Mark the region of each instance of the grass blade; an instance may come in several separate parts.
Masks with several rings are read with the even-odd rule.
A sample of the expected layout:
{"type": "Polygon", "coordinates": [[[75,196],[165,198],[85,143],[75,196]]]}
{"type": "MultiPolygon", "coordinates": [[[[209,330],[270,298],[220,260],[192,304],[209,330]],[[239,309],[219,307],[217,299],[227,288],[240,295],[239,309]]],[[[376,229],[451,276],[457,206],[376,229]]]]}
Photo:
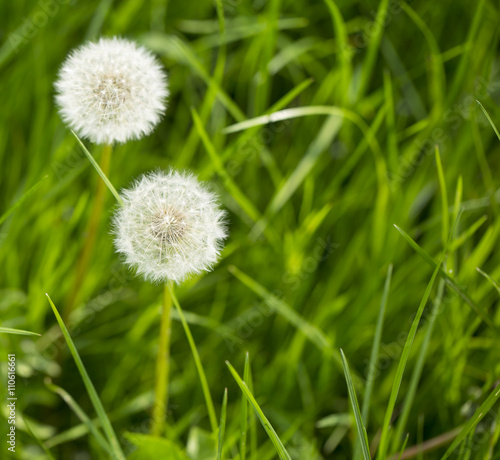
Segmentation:
{"type": "Polygon", "coordinates": [[[402,355],[398,365],[396,376],[394,380],[390,395],[389,403],[386,411],[382,428],[381,437],[377,458],[382,459],[386,458],[389,436],[389,431],[390,423],[396,402],[403,376],[404,371],[406,366],[421,317],[430,295],[433,286],[441,267],[441,261],[436,267],[419,306],[403,349],[402,355]]]}
{"type": "MultiPolygon", "coordinates": [[[[380,305],[380,308],[371,353],[365,390],[362,407],[362,422],[365,427],[368,423],[369,409],[375,377],[376,367],[376,363],[378,359],[381,340],[385,313],[390,287],[392,278],[393,266],[394,265],[390,264],[385,281],[384,289],[380,305]]],[[[359,449],[360,445],[358,441],[355,443],[354,459],[359,458],[360,453],[359,449]]]]}
{"type": "Polygon", "coordinates": [[[172,299],[172,300],[177,310],[191,349],[200,380],[206,404],[211,426],[213,433],[217,433],[218,427],[215,410],[213,402],[208,384],[198,351],[188,324],[185,318],[179,303],[173,289],[168,285],[172,299]]]}
{"type": "Polygon", "coordinates": [[[362,118],[354,112],[343,108],[332,106],[305,106],[286,109],[253,118],[228,126],[221,131],[227,134],[242,131],[251,128],[281,121],[302,117],[324,115],[334,116],[348,119],[358,126],[362,131],[366,131],[366,125],[362,118]]]}
{"type": "Polygon", "coordinates": [[[54,456],[52,454],[41,439],[33,432],[30,425],[26,419],[26,418],[22,417],[24,423],[28,432],[31,436],[37,443],[42,449],[45,453],[48,459],[51,460],[55,460],[54,456]]]}
{"type": "Polygon", "coordinates": [[[361,100],[365,94],[372,78],[373,71],[375,66],[382,37],[387,14],[389,7],[389,0],[381,0],[376,15],[374,22],[375,26],[370,36],[370,41],[368,45],[367,54],[362,67],[361,78],[357,94],[357,101],[361,100]]]}
{"type": "Polygon", "coordinates": [[[348,364],[342,349],[340,351],[344,368],[344,372],[347,384],[349,395],[353,408],[359,440],[361,444],[361,449],[365,460],[371,460],[370,454],[367,435],[365,427],[362,420],[360,410],[357,399],[356,394],[353,383],[348,364]]]}
{"type": "Polygon", "coordinates": [[[245,213],[252,221],[257,222],[260,218],[260,213],[234,182],[225,169],[222,161],[216,151],[214,146],[210,140],[206,131],[198,114],[193,107],[191,110],[193,120],[207,152],[209,155],[216,168],[216,171],[220,176],[225,186],[245,213]]]}
{"type": "Polygon", "coordinates": [[[47,178],[49,176],[45,176],[35,184],[22,195],[5,213],[0,216],[0,225],[16,210],[38,189],[47,178]]]}
{"type": "Polygon", "coordinates": [[[74,135],[81,147],[83,151],[108,188],[113,194],[120,205],[123,205],[123,201],[114,187],[104,173],[98,164],[88,150],[85,145],[76,134],[75,132],[71,130],[72,134],[74,135]]]}
{"type": "MultiPolygon", "coordinates": [[[[245,115],[235,102],[231,98],[217,79],[209,74],[200,60],[197,54],[192,48],[189,43],[174,35],[167,35],[152,33],[144,37],[144,38],[149,47],[155,50],[162,55],[167,56],[175,60],[179,65],[186,64],[203,80],[208,88],[213,88],[216,92],[216,96],[218,100],[226,109],[236,121],[241,121],[246,119],[245,115]]],[[[216,40],[220,44],[220,37],[216,40]]]]}
{"type": "Polygon", "coordinates": [[[0,327],[0,333],[6,333],[19,335],[36,336],[41,336],[41,334],[24,330],[9,328],[4,327],[0,327]]]}
{"type": "Polygon", "coordinates": [[[328,118],[324,123],[319,133],[313,140],[302,158],[298,164],[273,198],[268,208],[267,213],[272,215],[277,213],[291,197],[304,181],[308,177],[315,166],[320,159],[322,154],[333,141],[341,128],[343,120],[334,116],[328,118]]]}
{"type": "Polygon", "coordinates": [[[109,444],[98,429],[87,415],[79,405],[67,391],[60,387],[51,383],[46,384],[47,388],[53,392],[61,397],[75,414],[81,422],[85,424],[89,431],[95,438],[96,440],[106,452],[111,453],[111,448],[109,444]]]}
{"type": "Polygon", "coordinates": [[[236,371],[230,363],[226,360],[226,364],[241,390],[255,411],[264,428],[275,448],[281,460],[291,460],[291,458],[271,424],[263,412],[246,384],[240,377],[236,371]]]}
{"type": "Polygon", "coordinates": [[[422,372],[435,323],[442,304],[441,304],[443,295],[445,282],[442,278],[439,284],[437,297],[434,302],[428,325],[427,324],[425,334],[415,366],[412,375],[409,386],[404,399],[403,406],[398,422],[394,437],[393,450],[398,450],[399,443],[406,425],[418,386],[422,372]]]}
{"type": "Polygon", "coordinates": [[[340,361],[340,356],[335,354],[331,343],[327,336],[318,328],[308,322],[287,304],[276,297],[256,281],[244,273],[234,266],[230,266],[228,269],[234,276],[258,295],[263,298],[268,305],[295,327],[299,330],[315,345],[322,351],[329,351],[340,361]]]}
{"type": "Polygon", "coordinates": [[[403,444],[399,455],[398,460],[401,460],[402,456],[407,444],[409,437],[409,433],[407,433],[403,444]]]}
{"type": "Polygon", "coordinates": [[[369,407],[373,385],[375,379],[376,363],[379,353],[385,313],[390,288],[392,277],[393,267],[392,263],[388,269],[381,301],[374,339],[370,359],[368,375],[362,409],[362,420],[365,427],[368,423],[369,407]]]}
{"type": "MultiPolygon", "coordinates": [[[[249,414],[250,420],[250,436],[251,458],[257,453],[258,446],[257,429],[257,418],[255,412],[251,411],[249,414]]],[[[249,354],[247,351],[245,362],[244,375],[244,379],[250,391],[253,393],[253,381],[249,354]]],[[[248,408],[248,402],[246,397],[243,393],[243,398],[246,402],[248,408]]]]}
{"type": "Polygon", "coordinates": [[[298,84],[287,93],[267,110],[266,109],[266,114],[278,111],[285,107],[289,104],[295,99],[306,89],[314,82],[314,78],[310,78],[305,80],[298,84]]]}
{"type": "Polygon", "coordinates": [[[89,26],[85,35],[85,41],[93,41],[97,39],[102,29],[104,22],[112,7],[113,0],[102,0],[98,5],[95,10],[95,12],[90,22],[89,26]]]}
{"type": "Polygon", "coordinates": [[[344,19],[343,19],[342,14],[339,8],[333,0],[324,0],[329,10],[338,45],[339,51],[338,56],[339,62],[342,68],[343,80],[342,82],[343,86],[343,96],[347,99],[349,92],[349,86],[351,82],[352,69],[351,64],[351,56],[352,52],[350,44],[348,42],[348,36],[344,19]]]}
{"type": "Polygon", "coordinates": [[[450,245],[450,250],[452,253],[468,240],[488,219],[486,215],[482,216],[476,221],[466,230],[454,240],[452,242],[450,245]]]}
{"type": "Polygon", "coordinates": [[[476,267],[476,270],[490,282],[500,295],[500,287],[496,281],[488,274],[480,269],[481,268],[476,267]]]}
{"type": "Polygon", "coordinates": [[[48,294],[46,294],[54,314],[78,369],[88,393],[94,407],[96,411],[104,431],[112,448],[112,454],[116,460],[124,460],[125,457],[113,429],[109,419],[106,413],[95,388],[90,378],[75,346],[63,321],[57,309],[48,294]]]}
{"type": "Polygon", "coordinates": [[[442,200],[442,242],[445,246],[448,238],[449,230],[449,221],[448,200],[447,196],[446,185],[439,149],[439,148],[436,144],[435,151],[435,156],[438,174],[440,188],[441,192],[442,200]]]}
{"type": "MultiPolygon", "coordinates": [[[[246,397],[242,394],[241,420],[240,425],[241,429],[240,436],[240,460],[246,460],[246,445],[247,441],[248,421],[248,402],[246,397]]],[[[244,381],[249,383],[250,373],[249,353],[247,352],[245,357],[244,376],[244,381]]]]}
{"type": "Polygon", "coordinates": [[[222,460],[222,452],[224,436],[226,423],[227,405],[227,388],[225,388],[223,399],[219,428],[218,447],[217,456],[217,460],[222,460]]]}
{"type": "MultiPolygon", "coordinates": [[[[431,117],[439,117],[443,111],[444,96],[446,93],[446,80],[442,55],[439,48],[436,38],[426,22],[407,4],[402,1],[401,6],[408,16],[422,33],[428,45],[430,53],[430,63],[431,71],[430,92],[434,105],[431,113],[431,117]]],[[[446,235],[443,244],[446,244],[446,235]]]]}
{"type": "Polygon", "coordinates": [[[463,85],[466,78],[467,70],[471,62],[471,57],[475,52],[475,47],[474,40],[477,38],[482,27],[481,19],[483,15],[484,8],[486,1],[484,0],[480,0],[474,4],[474,16],[465,41],[464,44],[464,52],[462,53],[460,61],[454,73],[453,81],[447,93],[446,105],[451,105],[455,101],[461,90],[461,85],[463,85]]]}
{"type": "Polygon", "coordinates": [[[477,103],[483,112],[494,131],[498,139],[500,140],[500,134],[498,130],[492,120],[488,113],[482,104],[477,100],[476,101],[477,103]]]}
{"type": "MultiPolygon", "coordinates": [[[[486,312],[472,301],[455,283],[442,268],[440,270],[440,275],[444,277],[446,284],[460,296],[464,302],[476,312],[490,328],[494,330],[497,335],[500,335],[500,332],[486,312]]],[[[427,252],[426,252],[405,232],[394,223],[395,228],[399,231],[409,244],[431,267],[436,268],[438,266],[427,252]]]]}
{"type": "Polygon", "coordinates": [[[460,444],[477,424],[486,416],[497,401],[500,396],[500,385],[498,385],[483,403],[475,412],[472,418],[467,422],[449,448],[445,453],[441,460],[444,460],[449,457],[453,452],[460,444]]]}

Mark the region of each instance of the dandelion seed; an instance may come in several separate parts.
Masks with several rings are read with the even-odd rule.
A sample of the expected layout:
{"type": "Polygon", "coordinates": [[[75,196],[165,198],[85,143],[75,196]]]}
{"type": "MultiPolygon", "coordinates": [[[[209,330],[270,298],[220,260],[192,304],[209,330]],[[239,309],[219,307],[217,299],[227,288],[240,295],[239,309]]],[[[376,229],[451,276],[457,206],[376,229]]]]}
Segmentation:
{"type": "Polygon", "coordinates": [[[125,190],[122,194],[124,204],[117,211],[114,217],[115,246],[118,252],[124,255],[125,261],[147,280],[155,282],[170,280],[179,283],[190,275],[211,269],[218,259],[223,242],[227,235],[224,219],[226,213],[219,208],[216,195],[206,189],[193,175],[171,171],[150,173],[143,176],[129,189],[125,190]]]}
{"type": "Polygon", "coordinates": [[[132,139],[138,139],[150,133],[159,121],[166,108],[166,99],[168,95],[167,78],[163,69],[151,53],[144,48],[131,41],[114,37],[110,39],[102,38],[97,42],[88,43],[74,51],[64,63],[59,73],[55,86],[57,92],[56,99],[62,119],[80,136],[99,144],[122,143],[132,139]]]}

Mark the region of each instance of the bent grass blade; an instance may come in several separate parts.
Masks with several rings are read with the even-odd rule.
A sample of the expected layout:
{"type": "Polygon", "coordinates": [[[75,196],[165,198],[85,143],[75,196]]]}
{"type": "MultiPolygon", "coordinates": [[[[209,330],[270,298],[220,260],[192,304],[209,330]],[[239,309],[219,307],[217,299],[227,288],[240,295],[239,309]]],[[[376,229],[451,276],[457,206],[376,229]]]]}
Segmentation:
{"type": "Polygon", "coordinates": [[[57,321],[60,327],[69,349],[78,369],[93,405],[95,409],[112,449],[112,453],[117,460],[124,460],[125,457],[109,419],[105,411],[101,401],[84,365],[65,325],[57,309],[48,294],[46,294],[47,297],[57,321]]]}
{"type": "Polygon", "coordinates": [[[291,460],[291,458],[277,434],[255,399],[245,382],[240,377],[232,365],[227,361],[225,362],[229,370],[247,399],[254,409],[259,419],[275,448],[281,460],[291,460]]]}

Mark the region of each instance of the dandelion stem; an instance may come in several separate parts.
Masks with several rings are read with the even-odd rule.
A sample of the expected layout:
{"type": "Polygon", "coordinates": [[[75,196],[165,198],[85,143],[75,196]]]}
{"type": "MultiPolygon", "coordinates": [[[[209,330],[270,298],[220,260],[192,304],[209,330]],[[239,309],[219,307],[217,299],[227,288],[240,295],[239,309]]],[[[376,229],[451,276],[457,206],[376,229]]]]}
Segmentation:
{"type": "Polygon", "coordinates": [[[172,300],[171,289],[173,292],[173,285],[170,280],[164,287],[162,311],[160,331],[159,344],[156,367],[155,398],[155,402],[153,408],[153,424],[152,433],[156,436],[163,436],[165,431],[166,414],[166,410],[168,402],[168,386],[170,363],[170,343],[171,331],[172,309],[172,300]]]}
{"type": "MultiPolygon", "coordinates": [[[[93,251],[101,218],[104,205],[106,185],[102,180],[98,180],[96,191],[90,218],[87,229],[87,237],[81,251],[76,270],[76,274],[72,289],[66,301],[65,316],[66,320],[74,309],[77,302],[83,280],[88,269],[89,262],[93,251]]],[[[103,149],[100,164],[100,169],[107,175],[110,168],[112,149],[112,145],[105,145],[103,149]]]]}

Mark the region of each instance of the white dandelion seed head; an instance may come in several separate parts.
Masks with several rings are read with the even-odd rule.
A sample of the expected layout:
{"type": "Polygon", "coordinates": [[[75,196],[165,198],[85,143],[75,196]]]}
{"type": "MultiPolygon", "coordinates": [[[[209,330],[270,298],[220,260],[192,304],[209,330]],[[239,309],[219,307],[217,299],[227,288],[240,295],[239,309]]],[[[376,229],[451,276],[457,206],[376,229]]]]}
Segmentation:
{"type": "Polygon", "coordinates": [[[55,86],[57,92],[56,101],[64,122],[80,136],[98,144],[123,143],[132,139],[138,139],[152,131],[166,109],[166,100],[168,96],[167,77],[162,67],[148,50],[129,40],[114,38],[102,38],[97,42],[88,43],[72,52],[61,67],[55,86]]]}
{"type": "Polygon", "coordinates": [[[113,220],[116,250],[123,255],[126,262],[148,281],[159,282],[171,280],[179,284],[190,275],[211,269],[218,259],[226,235],[225,212],[219,207],[217,197],[196,179],[193,175],[171,171],[167,173],[161,171],[143,175],[132,187],[122,192],[123,205],[116,212],[113,220]]]}

